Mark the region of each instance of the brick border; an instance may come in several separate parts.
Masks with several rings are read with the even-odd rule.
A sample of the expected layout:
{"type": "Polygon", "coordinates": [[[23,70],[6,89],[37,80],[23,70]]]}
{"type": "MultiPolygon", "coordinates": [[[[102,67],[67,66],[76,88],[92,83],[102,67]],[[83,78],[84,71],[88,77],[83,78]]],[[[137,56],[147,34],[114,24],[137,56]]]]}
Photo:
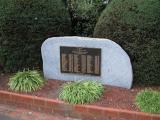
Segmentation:
{"type": "Polygon", "coordinates": [[[12,105],[14,105],[37,111],[39,111],[49,113],[53,113],[53,114],[57,113],[67,117],[70,117],[79,118],[83,120],[160,120],[160,114],[158,115],[132,111],[119,109],[102,107],[97,106],[93,105],[73,105],[65,103],[64,102],[59,100],[51,99],[40,97],[29,95],[20,94],[6,91],[0,90],[0,103],[12,105]]]}

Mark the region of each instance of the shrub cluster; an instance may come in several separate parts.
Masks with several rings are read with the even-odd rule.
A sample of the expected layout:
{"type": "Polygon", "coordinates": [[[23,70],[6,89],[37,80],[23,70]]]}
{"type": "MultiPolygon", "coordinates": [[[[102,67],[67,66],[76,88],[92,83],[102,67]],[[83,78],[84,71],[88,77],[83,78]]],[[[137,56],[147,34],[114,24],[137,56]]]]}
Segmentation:
{"type": "Polygon", "coordinates": [[[68,12],[64,4],[61,0],[6,0],[0,0],[0,65],[4,67],[5,71],[10,72],[11,72],[15,71],[19,69],[36,67],[41,65],[41,54],[40,50],[42,42],[47,38],[53,36],[58,36],[69,35],[70,33],[70,20],[68,12]]]}
{"type": "Polygon", "coordinates": [[[77,82],[72,82],[64,84],[61,91],[60,92],[59,98],[73,104],[80,104],[89,103],[99,99],[101,96],[103,92],[103,86],[102,84],[95,81],[79,81],[77,82]]]}
{"type": "Polygon", "coordinates": [[[160,50],[160,1],[158,0],[111,0],[111,1],[103,12],[99,19],[99,20],[96,25],[94,32],[94,37],[107,38],[113,40],[122,46],[127,52],[131,58],[132,64],[133,64],[134,74],[134,79],[136,83],[145,84],[160,84],[160,50]]]}

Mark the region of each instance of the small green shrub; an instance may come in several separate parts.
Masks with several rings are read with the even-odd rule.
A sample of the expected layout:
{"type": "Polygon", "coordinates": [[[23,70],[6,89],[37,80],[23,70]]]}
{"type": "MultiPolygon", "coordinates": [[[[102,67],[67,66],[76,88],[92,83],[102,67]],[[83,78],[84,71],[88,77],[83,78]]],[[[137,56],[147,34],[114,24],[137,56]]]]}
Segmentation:
{"type": "Polygon", "coordinates": [[[152,84],[159,84],[160,86],[160,63],[159,65],[160,57],[160,4],[160,0],[111,0],[101,15],[96,25],[94,32],[94,37],[103,38],[107,38],[112,40],[116,42],[122,46],[130,56],[133,65],[134,77],[134,83],[143,84],[141,85],[152,84]]]}
{"type": "Polygon", "coordinates": [[[10,89],[14,91],[23,92],[32,92],[37,90],[41,88],[44,84],[44,80],[41,76],[38,71],[34,70],[32,71],[28,70],[26,71],[18,72],[13,76],[9,79],[9,83],[8,84],[10,89]]]}
{"type": "Polygon", "coordinates": [[[103,92],[103,88],[102,84],[95,81],[79,81],[77,82],[73,82],[64,84],[62,89],[59,95],[59,98],[70,103],[75,104],[80,104],[89,103],[99,99],[101,96],[103,92]]]}
{"type": "Polygon", "coordinates": [[[139,92],[136,97],[136,102],[137,106],[141,109],[141,111],[145,112],[156,113],[158,113],[156,114],[160,113],[160,92],[151,90],[145,90],[140,92],[139,92]]]}
{"type": "Polygon", "coordinates": [[[41,67],[42,60],[41,59],[41,46],[44,40],[48,38],[48,37],[57,36],[62,36],[69,35],[70,33],[70,18],[67,10],[64,4],[61,0],[0,0],[0,64],[3,65],[4,71],[9,72],[14,72],[18,70],[22,70],[25,68],[37,68],[41,67]]]}

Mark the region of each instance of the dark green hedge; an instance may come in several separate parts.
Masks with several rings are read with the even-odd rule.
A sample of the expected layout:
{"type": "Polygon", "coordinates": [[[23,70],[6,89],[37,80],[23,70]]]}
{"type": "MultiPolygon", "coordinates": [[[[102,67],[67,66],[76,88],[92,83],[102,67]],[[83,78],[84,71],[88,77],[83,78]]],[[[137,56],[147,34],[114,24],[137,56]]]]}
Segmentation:
{"type": "Polygon", "coordinates": [[[133,64],[134,73],[134,77],[135,83],[144,84],[160,84],[160,1],[158,0],[111,0],[107,7],[104,11],[99,19],[98,23],[96,25],[94,33],[94,37],[107,38],[113,40],[122,46],[127,52],[131,58],[131,60],[133,64]]]}
{"type": "Polygon", "coordinates": [[[0,63],[2,67],[3,65],[4,71],[11,72],[13,72],[20,69],[27,68],[40,67],[41,65],[41,54],[40,50],[42,42],[47,38],[53,36],[60,36],[69,35],[70,33],[70,20],[68,12],[64,4],[61,0],[0,0],[0,63]]]}
{"type": "Polygon", "coordinates": [[[104,4],[103,0],[62,0],[67,2],[65,2],[68,8],[68,10],[70,14],[72,26],[72,35],[87,36],[92,36],[93,34],[94,28],[99,17],[101,13],[104,9],[107,3],[105,4],[104,4]]]}

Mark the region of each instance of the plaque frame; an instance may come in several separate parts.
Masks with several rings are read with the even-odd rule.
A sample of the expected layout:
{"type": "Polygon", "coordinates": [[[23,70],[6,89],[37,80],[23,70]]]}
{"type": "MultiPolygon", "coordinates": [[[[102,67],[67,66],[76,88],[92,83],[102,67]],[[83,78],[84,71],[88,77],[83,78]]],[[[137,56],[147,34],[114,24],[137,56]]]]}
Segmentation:
{"type": "Polygon", "coordinates": [[[68,46],[60,46],[60,69],[61,73],[70,73],[75,74],[86,75],[101,76],[101,48],[82,47],[68,46]]]}

